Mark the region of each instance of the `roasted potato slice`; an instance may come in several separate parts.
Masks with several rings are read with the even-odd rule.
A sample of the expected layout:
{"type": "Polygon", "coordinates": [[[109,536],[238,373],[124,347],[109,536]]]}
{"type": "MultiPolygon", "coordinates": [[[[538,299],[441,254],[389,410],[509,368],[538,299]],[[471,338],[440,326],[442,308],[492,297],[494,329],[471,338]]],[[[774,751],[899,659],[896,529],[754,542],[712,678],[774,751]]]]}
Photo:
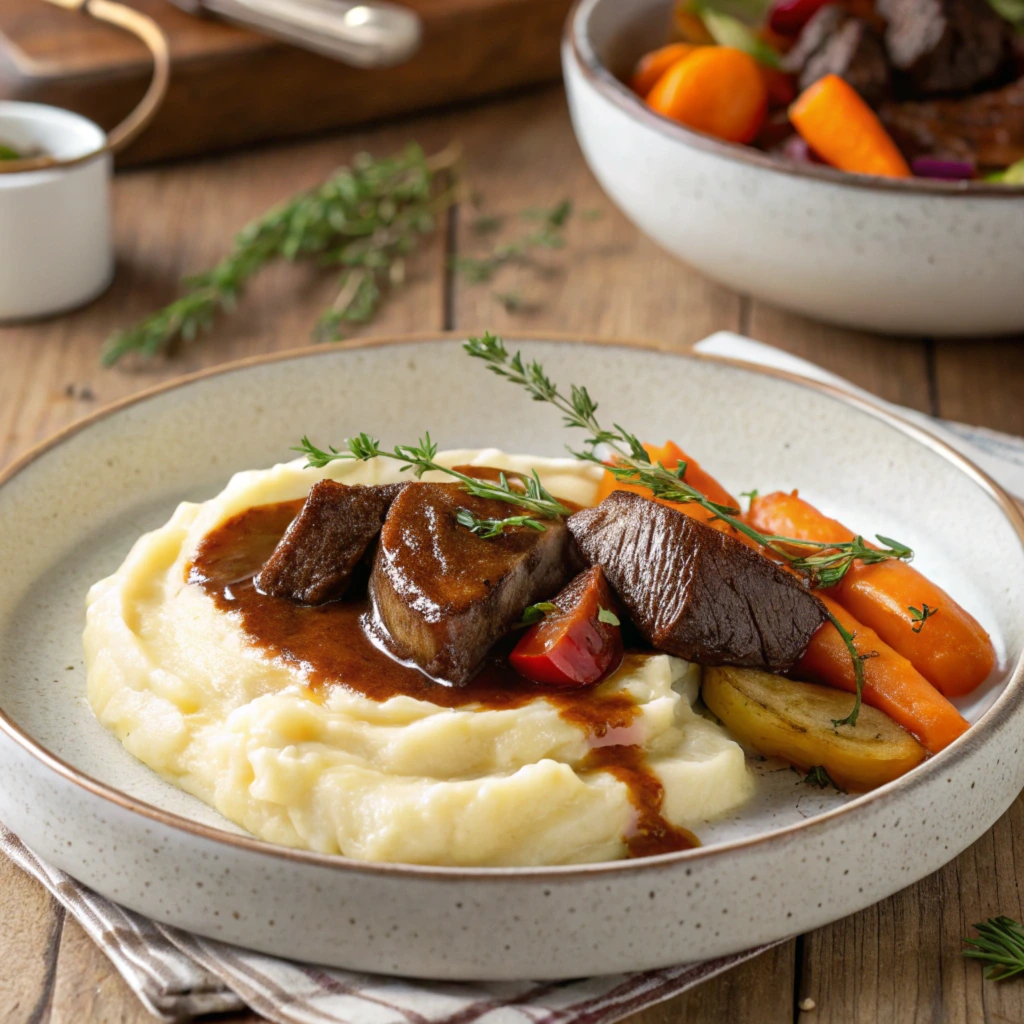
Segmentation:
{"type": "Polygon", "coordinates": [[[856,726],[833,726],[832,721],[848,716],[855,700],[852,694],[754,669],[727,667],[704,668],[701,694],[706,705],[740,741],[769,756],[778,757],[805,771],[821,764],[834,782],[848,790],[867,791],[901,776],[925,759],[925,750],[913,736],[879,710],[862,704],[856,726]]]}

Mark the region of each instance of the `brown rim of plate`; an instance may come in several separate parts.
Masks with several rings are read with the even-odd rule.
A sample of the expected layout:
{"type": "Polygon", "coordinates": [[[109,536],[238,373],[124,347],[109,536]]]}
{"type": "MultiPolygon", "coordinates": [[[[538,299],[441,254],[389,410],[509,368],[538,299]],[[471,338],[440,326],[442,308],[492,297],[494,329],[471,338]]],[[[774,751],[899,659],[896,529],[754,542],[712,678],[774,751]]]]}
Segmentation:
{"type": "Polygon", "coordinates": [[[586,31],[586,19],[601,0],[575,0],[565,24],[562,47],[570,52],[583,75],[597,91],[625,112],[649,127],[689,147],[780,174],[806,178],[843,187],[894,192],[935,197],[1024,198],[1024,185],[1008,185],[982,181],[952,181],[924,178],[894,178],[849,173],[821,165],[805,165],[780,159],[751,146],[728,142],[688,128],[655,112],[639,97],[601,63],[586,31]]]}
{"type": "MultiPolygon", "coordinates": [[[[962,752],[975,747],[1001,726],[1009,712],[1024,704],[1024,657],[1022,653],[1001,693],[980,719],[948,747],[902,777],[813,818],[755,836],[706,847],[651,857],[577,865],[522,867],[458,867],[363,861],[273,844],[250,835],[239,836],[160,809],[84,774],[35,741],[0,708],[0,732],[64,779],[121,808],[200,839],[234,847],[244,853],[266,855],[314,867],[374,874],[412,875],[444,882],[506,880],[564,880],[596,874],[644,871],[726,854],[822,827],[866,805],[885,801],[900,791],[919,786],[949,770],[962,752]]],[[[883,408],[841,389],[784,371],[729,358],[693,352],[675,352],[649,340],[628,340],[555,332],[512,332],[502,336],[513,342],[597,345],[652,352],[684,360],[706,362],[776,379],[818,392],[877,418],[943,457],[976,483],[998,505],[1024,545],[1024,515],[1009,494],[969,460],[935,436],[883,408]]],[[[189,374],[117,401],[75,422],[29,450],[0,474],[0,489],[43,455],[103,419],[155,397],[213,377],[289,360],[333,356],[339,351],[407,344],[448,343],[465,340],[467,333],[438,331],[379,337],[299,349],[247,358],[189,374]]]]}

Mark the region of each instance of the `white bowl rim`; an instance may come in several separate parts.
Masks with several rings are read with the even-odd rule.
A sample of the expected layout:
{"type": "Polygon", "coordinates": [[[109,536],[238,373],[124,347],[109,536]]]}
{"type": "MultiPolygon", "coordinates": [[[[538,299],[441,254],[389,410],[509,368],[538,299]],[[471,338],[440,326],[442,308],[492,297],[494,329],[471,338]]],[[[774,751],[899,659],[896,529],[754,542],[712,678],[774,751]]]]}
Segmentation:
{"type": "Polygon", "coordinates": [[[710,152],[723,158],[785,175],[809,178],[843,187],[898,192],[946,198],[968,196],[979,198],[1024,198],[1024,185],[1009,185],[976,180],[956,181],[915,177],[897,178],[850,173],[822,165],[797,163],[783,160],[751,146],[728,142],[689,128],[654,111],[600,62],[589,36],[589,18],[595,8],[605,0],[575,0],[565,23],[562,45],[572,56],[582,74],[601,95],[647,126],[690,147],[710,152]]]}
{"type": "MultiPolygon", "coordinates": [[[[247,835],[238,835],[200,823],[135,798],[78,770],[43,746],[17,724],[0,707],[0,732],[59,776],[118,807],[194,837],[312,867],[375,875],[396,875],[443,881],[567,881],[603,874],[660,869],[730,853],[818,828],[867,805],[887,800],[895,794],[917,787],[950,768],[961,755],[984,741],[1008,716],[1024,708],[1024,655],[1023,651],[1001,693],[980,719],[948,747],[902,777],[812,818],[750,837],[658,856],[584,864],[529,867],[456,867],[366,861],[278,845],[247,835]]],[[[597,345],[656,353],[674,358],[711,363],[777,379],[821,393],[874,417],[937,453],[974,481],[1000,508],[1024,547],[1024,514],[1007,492],[971,461],[936,436],[884,408],[839,388],[780,370],[725,357],[690,351],[672,351],[649,339],[611,338],[564,332],[513,332],[502,335],[511,342],[597,345]]],[[[382,336],[265,354],[226,363],[175,378],[105,406],[40,442],[0,473],[0,489],[46,453],[105,418],[153,398],[206,379],[284,361],[327,356],[343,350],[465,341],[465,331],[435,331],[382,336]]]]}
{"type": "Polygon", "coordinates": [[[0,175],[0,187],[10,188],[42,183],[84,166],[89,166],[109,156],[106,150],[107,134],[97,123],[81,114],[55,105],[26,101],[0,100],[0,138],[2,138],[4,123],[15,123],[43,126],[75,144],[69,147],[69,153],[52,154],[62,160],[88,158],[66,169],[60,165],[0,175]]]}

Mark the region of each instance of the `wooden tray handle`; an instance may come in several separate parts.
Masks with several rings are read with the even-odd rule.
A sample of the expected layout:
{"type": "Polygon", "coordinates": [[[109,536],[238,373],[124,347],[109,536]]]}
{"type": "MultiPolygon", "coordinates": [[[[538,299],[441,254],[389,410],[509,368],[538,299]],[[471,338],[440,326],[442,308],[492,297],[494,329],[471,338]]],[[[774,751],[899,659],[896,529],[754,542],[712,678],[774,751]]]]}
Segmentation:
{"type": "Polygon", "coordinates": [[[32,157],[20,160],[0,161],[0,173],[10,173],[71,166],[91,160],[105,152],[117,153],[135,139],[149,126],[162,104],[167,92],[170,76],[170,53],[167,39],[163,31],[151,17],[113,0],[47,0],[51,3],[69,10],[78,10],[130,32],[139,38],[151,52],[154,64],[153,74],[146,92],[135,108],[118,126],[108,133],[105,144],[93,151],[73,158],[60,159],[49,156],[32,157]]]}

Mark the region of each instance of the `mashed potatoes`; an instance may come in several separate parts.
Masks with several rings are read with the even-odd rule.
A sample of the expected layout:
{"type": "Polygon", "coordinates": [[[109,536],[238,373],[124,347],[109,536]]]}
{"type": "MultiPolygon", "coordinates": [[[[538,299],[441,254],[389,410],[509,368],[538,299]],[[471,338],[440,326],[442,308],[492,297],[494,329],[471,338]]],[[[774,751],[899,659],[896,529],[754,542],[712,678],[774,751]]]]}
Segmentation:
{"type": "MultiPolygon", "coordinates": [[[[253,506],[301,498],[315,481],[326,476],[349,483],[379,483],[402,479],[395,462],[339,463],[322,470],[304,469],[301,461],[236,475],[217,497],[200,505],[183,503],[165,526],[139,539],[116,574],[94,585],[89,594],[85,642],[89,702],[100,721],[141,761],[251,832],[272,842],[369,860],[452,865],[535,865],[610,860],[622,857],[638,816],[627,784],[610,771],[587,769],[586,758],[596,745],[639,744],[664,791],[661,813],[671,824],[692,829],[735,808],[749,796],[753,786],[738,745],[691,708],[698,694],[699,669],[669,655],[628,656],[616,674],[597,687],[597,695],[627,693],[639,708],[629,727],[594,737],[541,696],[513,709],[447,708],[401,695],[379,703],[338,685],[313,697],[300,665],[270,654],[247,640],[236,614],[222,611],[200,586],[185,583],[186,567],[203,537],[230,517],[253,506]]],[[[447,465],[472,462],[516,470],[536,469],[551,492],[584,504],[592,502],[599,470],[572,461],[517,457],[489,450],[445,452],[438,460],[447,465]]]]}

